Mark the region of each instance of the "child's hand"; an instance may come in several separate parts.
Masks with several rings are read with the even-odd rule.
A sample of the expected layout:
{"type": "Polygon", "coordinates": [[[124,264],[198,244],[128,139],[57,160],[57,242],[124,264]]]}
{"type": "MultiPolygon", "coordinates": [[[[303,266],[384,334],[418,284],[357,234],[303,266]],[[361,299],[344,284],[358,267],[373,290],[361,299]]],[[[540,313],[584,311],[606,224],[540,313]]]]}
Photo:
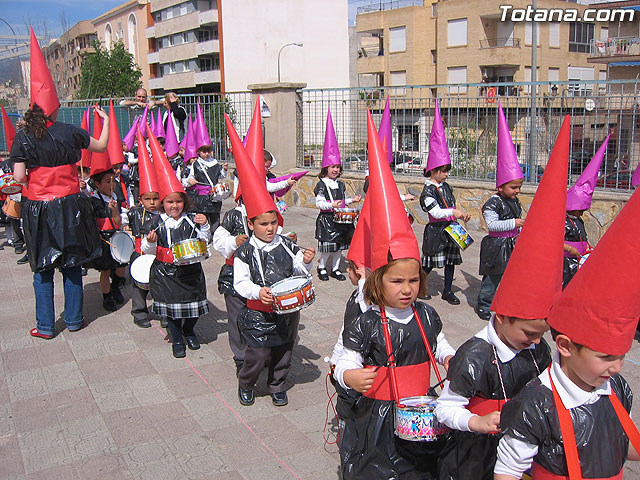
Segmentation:
{"type": "Polygon", "coordinates": [[[273,304],[274,300],[269,287],[262,287],[260,290],[259,297],[260,301],[264,304],[269,305],[273,304]]]}
{"type": "Polygon", "coordinates": [[[444,367],[446,372],[448,372],[450,361],[453,357],[453,355],[450,355],[446,357],[443,363],[443,367],[444,367]]]}
{"type": "Polygon", "coordinates": [[[158,239],[158,237],[155,229],[148,234],[146,238],[149,243],[156,243],[158,239]]]}
{"type": "Polygon", "coordinates": [[[403,196],[405,197],[405,201],[410,201],[415,199],[415,196],[409,193],[407,193],[403,196]]]}
{"type": "Polygon", "coordinates": [[[200,225],[206,225],[208,221],[207,222],[207,217],[203,214],[199,213],[195,215],[194,220],[194,221],[200,225]]]}
{"type": "Polygon", "coordinates": [[[290,187],[291,186],[297,183],[297,180],[292,177],[290,177],[287,179],[287,183],[290,187]]]}
{"type": "Polygon", "coordinates": [[[226,171],[227,169],[228,171],[228,162],[226,162],[222,164],[222,169],[226,171]]]}
{"type": "Polygon", "coordinates": [[[374,380],[378,375],[374,367],[367,367],[359,369],[350,369],[345,371],[343,377],[346,385],[360,393],[365,393],[370,389],[374,382],[374,380]]]}
{"type": "Polygon", "coordinates": [[[365,267],[360,267],[355,270],[355,273],[358,275],[359,279],[366,279],[368,275],[365,267]]]}
{"type": "Polygon", "coordinates": [[[240,246],[243,243],[248,239],[248,236],[246,234],[242,234],[237,236],[236,236],[235,240],[236,246],[240,246]]]}
{"type": "Polygon", "coordinates": [[[305,250],[303,258],[304,263],[309,264],[314,258],[316,253],[314,247],[310,247],[305,250]]]}
{"type": "Polygon", "coordinates": [[[565,251],[575,258],[580,257],[580,253],[576,247],[568,245],[565,244],[565,251]]]}
{"type": "Polygon", "coordinates": [[[343,201],[341,200],[334,200],[331,204],[333,208],[341,208],[343,203],[343,201]]]}
{"type": "Polygon", "coordinates": [[[516,221],[515,222],[516,228],[520,228],[523,227],[524,221],[523,219],[518,218],[514,220],[516,221]]]}
{"type": "Polygon", "coordinates": [[[189,180],[188,181],[189,185],[193,185],[192,186],[197,184],[198,183],[196,179],[192,177],[187,179],[189,180]]]}
{"type": "Polygon", "coordinates": [[[468,426],[471,431],[488,434],[492,432],[500,431],[500,412],[495,411],[483,416],[479,416],[475,415],[470,418],[468,422],[468,426]]]}
{"type": "Polygon", "coordinates": [[[362,198],[361,195],[357,195],[352,199],[353,203],[355,203],[360,202],[362,198]]]}
{"type": "Polygon", "coordinates": [[[462,211],[457,209],[453,209],[453,216],[454,214],[455,218],[465,220],[463,221],[468,221],[470,218],[470,214],[463,212],[462,211]]]}
{"type": "Polygon", "coordinates": [[[108,208],[113,211],[115,212],[116,210],[119,214],[119,211],[118,206],[116,200],[112,198],[109,202],[108,204],[108,208]]]}
{"type": "Polygon", "coordinates": [[[84,189],[86,188],[86,184],[85,180],[81,179],[80,179],[79,183],[80,189],[84,189]]]}
{"type": "Polygon", "coordinates": [[[297,233],[293,232],[289,232],[287,235],[287,237],[293,241],[295,243],[297,243],[297,233]]]}

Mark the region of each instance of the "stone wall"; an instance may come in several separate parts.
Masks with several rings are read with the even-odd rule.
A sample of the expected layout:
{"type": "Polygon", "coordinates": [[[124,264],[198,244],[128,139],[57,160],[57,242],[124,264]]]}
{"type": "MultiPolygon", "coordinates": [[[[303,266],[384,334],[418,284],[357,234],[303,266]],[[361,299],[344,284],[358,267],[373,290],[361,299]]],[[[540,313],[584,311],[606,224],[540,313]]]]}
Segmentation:
{"type": "MultiPolygon", "coordinates": [[[[588,237],[591,244],[595,245],[604,233],[630,196],[630,193],[624,193],[604,191],[595,191],[591,209],[583,215],[585,221],[588,237]]],[[[481,215],[481,208],[484,203],[495,191],[495,185],[490,182],[451,179],[448,183],[453,187],[458,206],[472,215],[468,225],[471,230],[487,230],[481,215]]],[[[313,190],[318,180],[318,169],[300,179],[298,183],[284,198],[287,204],[315,208],[315,197],[313,190]]],[[[418,199],[423,187],[424,179],[420,177],[395,176],[400,193],[412,193],[417,199],[406,203],[406,206],[410,209],[417,222],[423,224],[428,222],[427,215],[420,207],[418,199]]],[[[362,173],[345,172],[340,179],[347,184],[347,195],[363,194],[364,177],[362,173]]],[[[522,189],[519,198],[523,207],[525,218],[537,187],[525,184],[522,189]]],[[[283,174],[278,171],[277,175],[283,174]]]]}

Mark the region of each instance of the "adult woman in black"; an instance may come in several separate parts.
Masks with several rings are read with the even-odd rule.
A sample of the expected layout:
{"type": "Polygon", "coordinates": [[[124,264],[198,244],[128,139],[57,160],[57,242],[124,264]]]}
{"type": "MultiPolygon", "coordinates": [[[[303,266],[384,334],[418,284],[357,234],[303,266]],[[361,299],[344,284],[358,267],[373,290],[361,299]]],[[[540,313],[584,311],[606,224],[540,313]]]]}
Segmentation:
{"type": "Polygon", "coordinates": [[[10,158],[14,163],[14,177],[17,181],[26,183],[23,193],[22,216],[29,260],[34,275],[37,327],[31,330],[31,335],[42,338],[53,338],[55,316],[53,296],[54,288],[53,279],[54,269],[59,268],[63,275],[65,300],[64,318],[68,329],[72,331],[81,329],[85,324],[82,312],[83,296],[81,265],[100,255],[100,242],[89,199],[80,194],[76,163],[80,160],[81,149],[88,149],[95,152],[103,152],[107,149],[109,126],[109,116],[99,107],[94,107],[104,123],[99,141],[93,138],[81,128],[56,121],[60,105],[55,88],[32,29],[31,36],[31,107],[25,114],[25,127],[17,133],[12,146],[10,158]]]}

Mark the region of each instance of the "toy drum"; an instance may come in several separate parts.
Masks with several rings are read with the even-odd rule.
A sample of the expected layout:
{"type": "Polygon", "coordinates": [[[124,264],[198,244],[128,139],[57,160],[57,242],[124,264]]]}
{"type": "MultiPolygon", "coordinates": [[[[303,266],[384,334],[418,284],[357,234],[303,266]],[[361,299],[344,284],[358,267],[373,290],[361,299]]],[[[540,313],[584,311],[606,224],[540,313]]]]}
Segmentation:
{"type": "Polygon", "coordinates": [[[359,210],[355,208],[335,208],[334,213],[333,222],[340,224],[355,224],[359,216],[359,210]]]}
{"type": "Polygon", "coordinates": [[[414,223],[415,219],[411,211],[408,207],[405,207],[405,211],[409,220],[411,226],[414,223]]]}
{"type": "Polygon", "coordinates": [[[22,191],[22,185],[13,179],[13,175],[8,173],[0,176],[0,192],[6,195],[11,195],[19,193],[22,191]]]}
{"type": "Polygon", "coordinates": [[[295,312],[312,304],[315,299],[315,291],[310,278],[306,276],[294,276],[275,283],[271,287],[271,292],[274,298],[273,310],[277,313],[290,313],[295,312]]]}
{"type": "Polygon", "coordinates": [[[138,257],[131,263],[130,272],[131,276],[135,283],[140,289],[149,290],[149,281],[151,268],[156,255],[150,255],[146,254],[138,257]]]}
{"type": "Polygon", "coordinates": [[[21,211],[21,204],[10,197],[7,197],[2,208],[2,210],[6,216],[15,219],[19,219],[21,211]]]}
{"type": "Polygon", "coordinates": [[[445,230],[458,246],[463,250],[464,250],[474,243],[473,239],[464,226],[457,222],[451,222],[445,229],[445,230]]]}
{"type": "Polygon", "coordinates": [[[578,268],[580,268],[584,265],[591,253],[591,251],[588,251],[581,255],[578,263],[578,268]]]}
{"type": "Polygon", "coordinates": [[[110,239],[110,250],[112,258],[121,264],[125,264],[129,262],[132,254],[135,250],[135,246],[134,241],[130,235],[121,231],[116,231],[110,239]]]}
{"type": "Polygon", "coordinates": [[[278,200],[275,204],[277,209],[280,214],[282,214],[286,211],[288,207],[285,201],[283,200],[278,200]]]}
{"type": "Polygon", "coordinates": [[[228,184],[224,183],[219,183],[214,185],[211,190],[209,194],[212,198],[213,201],[222,201],[230,196],[231,194],[230,188],[228,184]]]}
{"type": "Polygon", "coordinates": [[[449,431],[449,428],[442,424],[436,419],[434,411],[435,411],[436,398],[428,396],[416,396],[400,399],[400,406],[395,405],[395,433],[399,438],[410,441],[434,441],[439,439],[449,431]]]}
{"type": "Polygon", "coordinates": [[[187,265],[200,262],[209,257],[206,241],[194,238],[193,239],[189,239],[178,242],[172,245],[171,248],[174,260],[174,264],[181,265],[187,265]]]}

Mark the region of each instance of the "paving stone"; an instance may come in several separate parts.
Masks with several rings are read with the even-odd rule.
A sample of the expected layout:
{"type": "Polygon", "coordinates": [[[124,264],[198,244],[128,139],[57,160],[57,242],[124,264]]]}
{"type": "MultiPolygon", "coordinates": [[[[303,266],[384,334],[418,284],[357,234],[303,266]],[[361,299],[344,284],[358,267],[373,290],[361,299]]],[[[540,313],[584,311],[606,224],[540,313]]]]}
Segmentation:
{"type": "Polygon", "coordinates": [[[14,433],[0,436],[0,478],[7,479],[16,479],[24,476],[24,469],[20,447],[18,439],[14,433]]]}
{"type": "Polygon", "coordinates": [[[101,453],[105,454],[110,452],[114,452],[118,449],[102,417],[98,415],[94,416],[77,419],[66,424],[63,433],[67,444],[75,461],[81,460],[101,453]]]}
{"type": "Polygon", "coordinates": [[[58,427],[54,427],[20,434],[19,441],[26,473],[31,473],[52,467],[72,463],[71,453],[65,441],[62,428],[58,427]]]}
{"type": "Polygon", "coordinates": [[[119,381],[107,382],[89,385],[99,409],[103,412],[108,412],[136,407],[140,405],[131,390],[124,380],[119,381]]]}
{"type": "Polygon", "coordinates": [[[7,374],[12,373],[17,373],[26,370],[30,370],[40,368],[41,365],[37,353],[37,347],[31,347],[29,348],[24,348],[5,351],[2,354],[4,369],[7,374]]]}
{"type": "Polygon", "coordinates": [[[154,424],[146,414],[147,407],[136,407],[111,412],[104,416],[104,421],[116,443],[121,447],[126,446],[131,446],[144,443],[153,438],[159,438],[160,434],[156,429],[154,424]]]}
{"type": "Polygon", "coordinates": [[[73,389],[85,386],[86,384],[81,372],[75,362],[68,362],[46,366],[42,370],[46,380],[49,392],[54,393],[65,390],[73,389]]]}
{"type": "Polygon", "coordinates": [[[149,406],[161,404],[175,400],[175,397],[158,373],[157,375],[142,376],[126,379],[125,381],[140,404],[144,406],[149,406]]]}
{"type": "Polygon", "coordinates": [[[7,384],[12,401],[24,399],[49,393],[46,383],[43,371],[39,368],[27,370],[7,375],[7,384]]]}

